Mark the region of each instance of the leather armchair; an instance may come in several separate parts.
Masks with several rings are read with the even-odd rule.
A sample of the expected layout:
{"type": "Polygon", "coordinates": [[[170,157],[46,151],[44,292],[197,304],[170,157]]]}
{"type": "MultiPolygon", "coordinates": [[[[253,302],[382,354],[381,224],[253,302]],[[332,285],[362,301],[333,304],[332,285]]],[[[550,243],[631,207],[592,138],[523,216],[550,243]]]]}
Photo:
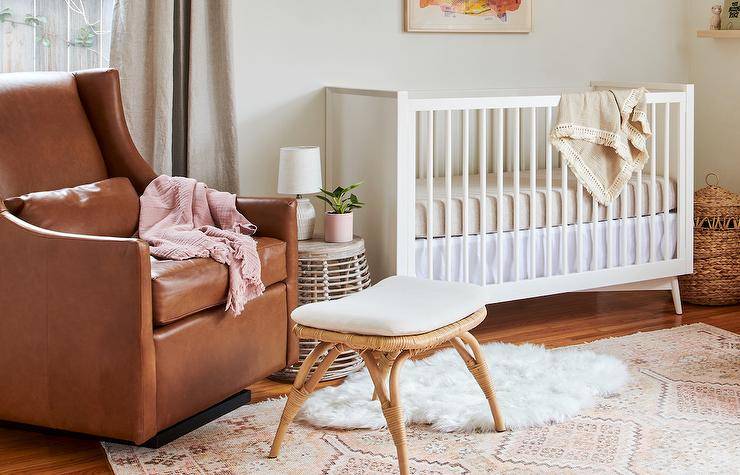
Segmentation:
{"type": "Polygon", "coordinates": [[[140,195],[155,175],[132,142],[124,119],[117,70],[93,70],[74,73],[25,73],[0,75],[0,344],[0,420],[142,443],[160,432],[240,392],[243,388],[298,360],[298,345],[290,330],[289,316],[297,301],[296,289],[297,267],[296,212],[294,200],[266,198],[238,198],[238,207],[258,228],[258,243],[266,292],[250,302],[238,318],[225,314],[223,300],[228,282],[226,268],[207,259],[176,262],[151,259],[146,242],[137,239],[69,234],[39,228],[17,218],[2,203],[4,198],[74,186],[114,177],[128,177],[140,195]]]}

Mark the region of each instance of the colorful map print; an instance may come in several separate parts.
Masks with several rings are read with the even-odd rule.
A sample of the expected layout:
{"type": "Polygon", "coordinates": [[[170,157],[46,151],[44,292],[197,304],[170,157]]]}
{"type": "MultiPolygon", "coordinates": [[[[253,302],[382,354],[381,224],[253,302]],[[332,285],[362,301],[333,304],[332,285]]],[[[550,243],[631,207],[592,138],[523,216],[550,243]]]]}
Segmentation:
{"type": "Polygon", "coordinates": [[[445,15],[458,14],[478,16],[495,16],[503,21],[507,21],[507,13],[517,11],[522,4],[522,0],[419,0],[419,7],[424,8],[437,6],[445,15]]]}

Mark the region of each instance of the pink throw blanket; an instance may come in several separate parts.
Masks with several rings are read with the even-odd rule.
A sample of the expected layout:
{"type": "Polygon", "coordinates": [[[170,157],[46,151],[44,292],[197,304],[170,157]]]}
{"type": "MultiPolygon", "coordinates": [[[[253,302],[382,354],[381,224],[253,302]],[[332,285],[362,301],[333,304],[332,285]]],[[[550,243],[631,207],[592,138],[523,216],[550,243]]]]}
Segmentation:
{"type": "Polygon", "coordinates": [[[237,316],[241,314],[247,302],[263,293],[264,287],[260,277],[261,269],[255,241],[250,235],[256,231],[256,226],[249,222],[236,208],[236,197],[232,194],[211,189],[191,178],[163,176],[158,177],[149,184],[140,199],[139,237],[149,244],[151,256],[173,260],[183,260],[193,258],[210,258],[229,266],[230,286],[226,306],[227,310],[231,309],[237,316]]]}

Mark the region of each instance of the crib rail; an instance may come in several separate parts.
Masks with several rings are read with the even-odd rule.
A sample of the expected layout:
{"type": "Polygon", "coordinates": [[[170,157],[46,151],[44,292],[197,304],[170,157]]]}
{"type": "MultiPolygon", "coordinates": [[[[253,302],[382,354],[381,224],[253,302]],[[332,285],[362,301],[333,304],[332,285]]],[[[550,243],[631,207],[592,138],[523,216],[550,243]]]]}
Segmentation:
{"type": "MultiPolygon", "coordinates": [[[[555,292],[572,287],[566,279],[586,279],[596,287],[614,283],[617,270],[627,283],[638,275],[647,280],[690,271],[691,237],[690,228],[691,200],[686,197],[692,185],[693,89],[689,86],[681,90],[659,91],[647,93],[649,120],[654,134],[647,145],[650,157],[645,169],[636,172],[629,187],[611,204],[605,207],[589,196],[547,138],[557,116],[560,95],[515,95],[511,96],[407,98],[401,105],[406,122],[399,125],[399,134],[407,134],[399,153],[399,211],[399,222],[414,218],[414,225],[400,226],[399,245],[399,273],[444,280],[470,282],[505,291],[543,294],[543,285],[555,292]],[[421,233],[419,219],[425,222],[421,233]]],[[[611,87],[600,82],[593,87],[611,87]]]]}

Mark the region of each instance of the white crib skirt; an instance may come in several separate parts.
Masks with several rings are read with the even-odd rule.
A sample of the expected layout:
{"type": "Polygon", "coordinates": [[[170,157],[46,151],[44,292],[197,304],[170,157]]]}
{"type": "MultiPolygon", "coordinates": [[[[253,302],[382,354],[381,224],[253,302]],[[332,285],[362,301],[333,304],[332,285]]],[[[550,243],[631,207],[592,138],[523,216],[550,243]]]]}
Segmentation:
{"type": "MultiPolygon", "coordinates": [[[[663,260],[663,240],[668,239],[669,259],[675,258],[677,239],[677,218],[675,213],[668,213],[666,234],[663,214],[658,214],[654,217],[646,216],[641,219],[641,254],[640,263],[650,262],[652,246],[656,261],[663,260]],[[654,228],[655,240],[651,243],[651,227],[654,228]]],[[[616,267],[636,264],[637,239],[635,231],[637,218],[611,219],[611,247],[612,267],[616,267]],[[623,227],[626,245],[626,250],[623,263],[621,257],[622,251],[623,227]]],[[[582,224],[581,248],[581,268],[583,272],[592,270],[592,261],[595,246],[596,269],[605,269],[608,265],[607,240],[608,221],[602,221],[597,224],[597,243],[593,245],[591,222],[582,224]]],[[[498,284],[498,233],[485,234],[486,258],[486,284],[498,284]]],[[[515,232],[509,231],[502,233],[503,247],[503,282],[515,281],[515,232]]],[[[467,238],[469,258],[469,282],[481,284],[480,236],[474,235],[467,238]]],[[[463,252],[463,236],[450,237],[451,271],[452,281],[464,281],[463,252]]],[[[445,238],[434,238],[432,242],[433,264],[433,279],[446,280],[445,238]]],[[[547,242],[546,228],[535,230],[535,277],[546,277],[546,264],[545,247],[547,242]]],[[[521,230],[519,234],[519,280],[533,278],[529,274],[530,230],[521,230]]],[[[579,235],[577,225],[569,225],[566,232],[567,244],[567,273],[579,272],[578,263],[577,242],[579,235]]],[[[562,275],[561,256],[561,240],[562,230],[559,226],[550,228],[550,242],[552,269],[551,275],[562,275]]],[[[427,255],[428,239],[415,239],[416,276],[424,278],[429,278],[427,255]]]]}

